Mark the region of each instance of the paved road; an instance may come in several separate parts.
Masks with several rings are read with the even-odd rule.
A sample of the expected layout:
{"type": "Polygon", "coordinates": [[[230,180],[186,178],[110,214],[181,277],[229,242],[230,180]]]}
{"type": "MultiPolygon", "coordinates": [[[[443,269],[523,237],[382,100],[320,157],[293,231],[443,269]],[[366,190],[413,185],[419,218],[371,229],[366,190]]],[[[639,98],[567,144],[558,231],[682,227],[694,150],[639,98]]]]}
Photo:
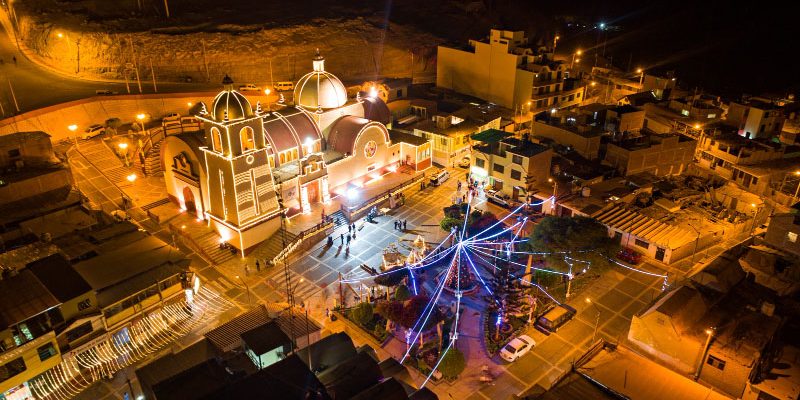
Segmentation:
{"type": "MultiPolygon", "coordinates": [[[[19,52],[11,35],[0,25],[0,58],[3,62],[0,66],[0,102],[4,113],[0,113],[0,117],[6,117],[12,115],[16,110],[14,96],[21,112],[28,111],[69,101],[95,96],[95,90],[106,89],[123,94],[127,92],[125,83],[110,83],[77,79],[54,73],[28,60],[19,52]],[[12,57],[16,57],[17,61],[16,65],[12,62],[12,57]]],[[[158,91],[162,93],[214,90],[219,88],[219,84],[215,82],[211,84],[203,84],[158,83],[158,91]]],[[[154,93],[152,82],[142,82],[143,93],[154,93]]],[[[130,87],[131,93],[139,94],[136,82],[131,82],[130,87]]],[[[0,18],[6,18],[5,8],[0,7],[0,18]]]]}

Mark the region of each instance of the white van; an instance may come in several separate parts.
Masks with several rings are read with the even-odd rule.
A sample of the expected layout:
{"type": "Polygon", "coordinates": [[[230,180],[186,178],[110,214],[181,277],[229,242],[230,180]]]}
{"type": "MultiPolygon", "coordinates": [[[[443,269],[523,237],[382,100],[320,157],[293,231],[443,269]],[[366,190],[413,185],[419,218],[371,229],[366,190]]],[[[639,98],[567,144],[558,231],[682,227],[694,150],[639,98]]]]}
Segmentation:
{"type": "Polygon", "coordinates": [[[443,169],[436,172],[431,176],[430,180],[430,184],[435,186],[439,186],[440,185],[449,179],[450,175],[448,171],[443,169]]]}
{"type": "Polygon", "coordinates": [[[292,91],[294,88],[294,83],[290,81],[285,81],[281,82],[275,82],[274,87],[275,91],[279,92],[284,91],[292,91]]]}

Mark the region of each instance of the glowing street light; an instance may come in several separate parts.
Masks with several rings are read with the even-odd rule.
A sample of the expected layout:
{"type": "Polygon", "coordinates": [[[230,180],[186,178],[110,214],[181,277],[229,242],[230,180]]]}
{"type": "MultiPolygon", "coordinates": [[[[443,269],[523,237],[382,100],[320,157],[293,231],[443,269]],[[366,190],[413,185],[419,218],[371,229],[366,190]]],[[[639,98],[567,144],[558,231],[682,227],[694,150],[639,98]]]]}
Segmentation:
{"type": "Polygon", "coordinates": [[[64,37],[64,34],[61,32],[57,32],[56,36],[60,39],[64,37]]]}
{"type": "MultiPolygon", "coordinates": [[[[570,68],[571,69],[573,68],[576,61],[576,56],[581,56],[582,54],[582,50],[578,49],[574,54],[573,52],[570,68]]],[[[577,58],[577,62],[580,62],[580,58],[577,58]]]]}
{"type": "Polygon", "coordinates": [[[75,132],[78,128],[79,127],[75,124],[72,124],[67,127],[69,131],[75,132]]]}
{"type": "Polygon", "coordinates": [[[125,178],[131,183],[134,183],[137,178],[137,175],[134,173],[129,175],[125,178]]]}
{"type": "Polygon", "coordinates": [[[125,160],[125,165],[129,167],[128,150],[127,152],[128,144],[129,143],[124,142],[120,142],[118,145],[119,148],[121,153],[123,153],[125,160]]]}
{"type": "Polygon", "coordinates": [[[142,132],[145,132],[144,121],[144,120],[146,117],[147,116],[143,113],[140,113],[136,115],[136,119],[139,121],[141,128],[142,132]]]}
{"type": "Polygon", "coordinates": [[[643,82],[643,80],[644,70],[641,68],[637,68],[636,73],[640,75],[640,79],[639,84],[641,86],[643,82]]]}

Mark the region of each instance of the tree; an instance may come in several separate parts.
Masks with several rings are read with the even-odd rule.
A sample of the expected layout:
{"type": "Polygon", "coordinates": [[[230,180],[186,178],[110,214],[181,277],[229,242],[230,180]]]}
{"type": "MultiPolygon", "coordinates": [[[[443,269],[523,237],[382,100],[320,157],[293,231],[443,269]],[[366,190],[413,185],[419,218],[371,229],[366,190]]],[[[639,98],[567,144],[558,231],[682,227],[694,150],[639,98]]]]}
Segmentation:
{"type": "Polygon", "coordinates": [[[454,218],[450,217],[446,217],[441,220],[439,225],[441,229],[447,232],[451,232],[452,228],[457,227],[455,228],[460,228],[462,223],[463,222],[459,219],[454,218]]]}
{"type": "Polygon", "coordinates": [[[465,358],[462,352],[453,346],[443,357],[439,365],[438,369],[445,378],[455,379],[462,372],[463,372],[466,366],[465,358]]]}
{"type": "Polygon", "coordinates": [[[387,320],[386,327],[386,332],[391,331],[392,322],[398,322],[402,316],[403,310],[403,303],[398,301],[379,301],[376,306],[375,312],[382,317],[387,320]]]}
{"type": "Polygon", "coordinates": [[[374,314],[374,310],[372,304],[367,302],[361,302],[351,311],[353,320],[362,325],[366,326],[372,319],[374,314]]]}
{"type": "Polygon", "coordinates": [[[569,268],[564,259],[565,255],[584,262],[573,262],[573,266],[581,269],[587,265],[608,266],[608,258],[615,256],[619,249],[619,245],[609,236],[607,227],[595,219],[586,217],[558,217],[548,216],[541,220],[535,227],[529,238],[528,242],[522,246],[529,251],[537,252],[558,253],[545,255],[548,266],[552,269],[565,270],[569,268]]]}
{"type": "MultiPolygon", "coordinates": [[[[410,329],[414,327],[416,323],[422,316],[429,301],[429,297],[424,295],[416,295],[418,296],[413,296],[403,304],[403,308],[402,315],[398,323],[405,328],[410,329]]],[[[424,330],[434,326],[443,318],[443,316],[437,307],[433,305],[434,308],[425,325],[421,327],[417,325],[417,330],[424,330]]]]}
{"type": "MultiPolygon", "coordinates": [[[[482,212],[476,211],[471,213],[468,222],[468,234],[472,236],[480,233],[498,222],[497,216],[490,212],[482,212]]],[[[485,234],[493,234],[498,233],[506,228],[500,224],[499,224],[489,231],[485,232],[485,234]]]]}
{"type": "Polygon", "coordinates": [[[119,118],[113,117],[115,118],[110,118],[105,121],[106,131],[108,134],[108,136],[114,136],[117,134],[117,130],[121,125],[121,121],[119,118]]]}
{"type": "Polygon", "coordinates": [[[405,301],[409,299],[411,295],[409,290],[407,286],[403,284],[400,284],[395,290],[394,295],[394,299],[401,302],[405,301]]]}

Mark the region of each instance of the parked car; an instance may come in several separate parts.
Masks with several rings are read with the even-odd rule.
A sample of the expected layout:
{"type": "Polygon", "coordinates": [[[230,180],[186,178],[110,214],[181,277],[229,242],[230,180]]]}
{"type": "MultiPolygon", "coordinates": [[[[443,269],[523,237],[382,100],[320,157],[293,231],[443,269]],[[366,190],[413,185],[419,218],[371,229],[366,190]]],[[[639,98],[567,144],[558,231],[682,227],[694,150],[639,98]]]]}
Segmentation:
{"type": "Polygon", "coordinates": [[[162,118],[162,122],[177,121],[178,121],[181,119],[181,115],[177,113],[171,113],[166,115],[162,118]]]}
{"type": "Polygon", "coordinates": [[[548,332],[555,332],[563,325],[574,317],[578,311],[566,304],[559,304],[552,306],[536,320],[535,326],[541,330],[548,332]]]}
{"type": "Polygon", "coordinates": [[[261,88],[255,84],[249,83],[247,84],[246,84],[239,86],[239,91],[261,91],[261,88]]]}
{"type": "Polygon", "coordinates": [[[101,125],[97,124],[93,124],[86,128],[81,137],[84,140],[90,139],[97,136],[101,135],[105,133],[105,128],[101,125]]]}
{"type": "Polygon", "coordinates": [[[430,184],[436,186],[438,186],[445,182],[450,176],[449,172],[446,170],[442,169],[434,173],[430,178],[430,184]]]}
{"type": "Polygon", "coordinates": [[[513,362],[531,350],[536,344],[532,338],[526,335],[522,335],[513,339],[505,346],[501,349],[500,354],[501,358],[508,362],[513,362]]]}
{"type": "Polygon", "coordinates": [[[471,157],[470,155],[466,155],[459,161],[458,166],[462,168],[469,168],[471,163],[471,157]]]}
{"type": "Polygon", "coordinates": [[[494,190],[490,190],[486,192],[487,197],[487,201],[491,202],[500,206],[506,208],[510,207],[510,197],[502,193],[494,190]]]}
{"type": "Polygon", "coordinates": [[[628,263],[633,264],[639,264],[641,261],[641,254],[630,248],[624,247],[617,253],[617,258],[628,263]]]}
{"type": "Polygon", "coordinates": [[[284,91],[290,91],[294,90],[294,83],[290,81],[284,81],[280,82],[275,82],[274,87],[275,91],[279,92],[284,91]]]}
{"type": "Polygon", "coordinates": [[[97,95],[112,95],[116,94],[116,92],[106,89],[99,89],[95,91],[96,96],[97,95]]]}

